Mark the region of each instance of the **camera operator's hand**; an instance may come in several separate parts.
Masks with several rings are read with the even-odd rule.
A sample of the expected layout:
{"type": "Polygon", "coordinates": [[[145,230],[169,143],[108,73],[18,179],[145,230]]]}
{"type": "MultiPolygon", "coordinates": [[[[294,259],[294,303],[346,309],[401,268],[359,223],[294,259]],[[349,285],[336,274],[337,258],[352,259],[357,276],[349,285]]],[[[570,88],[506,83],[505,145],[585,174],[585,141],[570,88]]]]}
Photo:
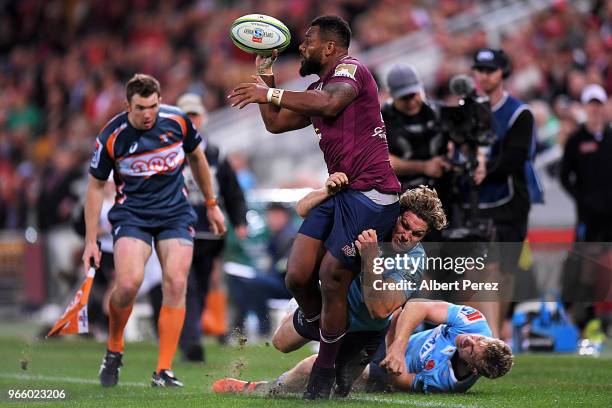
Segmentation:
{"type": "Polygon", "coordinates": [[[486,167],[485,160],[483,159],[479,159],[477,168],[475,170],[473,178],[475,183],[475,185],[480,185],[486,176],[487,172],[486,171],[486,167]]]}
{"type": "Polygon", "coordinates": [[[477,152],[477,158],[478,164],[474,171],[473,177],[475,185],[480,185],[485,178],[487,174],[486,167],[486,156],[487,158],[486,148],[480,147],[477,152]]]}
{"type": "Polygon", "coordinates": [[[424,166],[424,174],[429,177],[435,178],[439,178],[443,175],[444,171],[451,169],[451,164],[445,160],[442,156],[436,156],[429,160],[425,161],[424,166]]]}

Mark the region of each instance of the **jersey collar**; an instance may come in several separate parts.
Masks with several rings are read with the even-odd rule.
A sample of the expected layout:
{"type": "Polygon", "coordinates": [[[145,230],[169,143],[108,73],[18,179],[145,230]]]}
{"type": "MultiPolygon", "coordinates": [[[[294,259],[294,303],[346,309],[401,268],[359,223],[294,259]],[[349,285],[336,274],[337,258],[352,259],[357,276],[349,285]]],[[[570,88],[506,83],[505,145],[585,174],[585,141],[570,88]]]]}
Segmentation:
{"type": "Polygon", "coordinates": [[[491,110],[494,112],[501,108],[505,103],[507,100],[509,95],[507,91],[503,91],[502,97],[495,105],[491,107],[491,110]]]}

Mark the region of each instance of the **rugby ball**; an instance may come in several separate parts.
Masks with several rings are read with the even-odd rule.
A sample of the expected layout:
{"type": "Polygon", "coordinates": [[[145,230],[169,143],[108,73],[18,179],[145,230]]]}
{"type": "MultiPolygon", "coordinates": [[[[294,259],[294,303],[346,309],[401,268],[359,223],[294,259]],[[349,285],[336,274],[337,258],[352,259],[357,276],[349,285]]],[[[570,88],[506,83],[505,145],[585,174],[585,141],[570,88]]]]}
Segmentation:
{"type": "Polygon", "coordinates": [[[249,53],[254,53],[260,55],[269,56],[275,48],[280,52],[288,47],[291,37],[289,30],[286,25],[277,19],[266,15],[256,14],[249,14],[236,19],[232,24],[230,30],[230,38],[237,47],[249,53]]]}

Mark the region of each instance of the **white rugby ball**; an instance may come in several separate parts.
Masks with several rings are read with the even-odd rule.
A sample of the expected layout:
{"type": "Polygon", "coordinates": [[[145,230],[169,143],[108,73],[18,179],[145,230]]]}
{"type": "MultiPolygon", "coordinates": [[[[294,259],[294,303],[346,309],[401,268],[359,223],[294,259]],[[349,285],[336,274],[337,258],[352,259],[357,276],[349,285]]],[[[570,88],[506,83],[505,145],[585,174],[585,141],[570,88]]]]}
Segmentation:
{"type": "Polygon", "coordinates": [[[249,14],[236,19],[232,24],[230,30],[230,38],[237,47],[247,52],[265,56],[270,56],[272,52],[275,48],[280,52],[288,47],[291,39],[291,35],[287,26],[277,19],[266,15],[256,14],[249,14]]]}

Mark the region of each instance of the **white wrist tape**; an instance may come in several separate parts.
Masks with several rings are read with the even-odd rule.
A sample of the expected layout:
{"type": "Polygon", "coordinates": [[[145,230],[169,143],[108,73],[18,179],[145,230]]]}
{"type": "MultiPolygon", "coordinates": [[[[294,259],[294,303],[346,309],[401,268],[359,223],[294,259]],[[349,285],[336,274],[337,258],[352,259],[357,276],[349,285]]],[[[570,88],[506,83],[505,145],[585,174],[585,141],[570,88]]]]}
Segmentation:
{"type": "Polygon", "coordinates": [[[266,96],[268,103],[271,103],[277,106],[280,106],[282,97],[284,92],[284,90],[283,89],[275,88],[269,88],[269,89],[266,96]]]}

